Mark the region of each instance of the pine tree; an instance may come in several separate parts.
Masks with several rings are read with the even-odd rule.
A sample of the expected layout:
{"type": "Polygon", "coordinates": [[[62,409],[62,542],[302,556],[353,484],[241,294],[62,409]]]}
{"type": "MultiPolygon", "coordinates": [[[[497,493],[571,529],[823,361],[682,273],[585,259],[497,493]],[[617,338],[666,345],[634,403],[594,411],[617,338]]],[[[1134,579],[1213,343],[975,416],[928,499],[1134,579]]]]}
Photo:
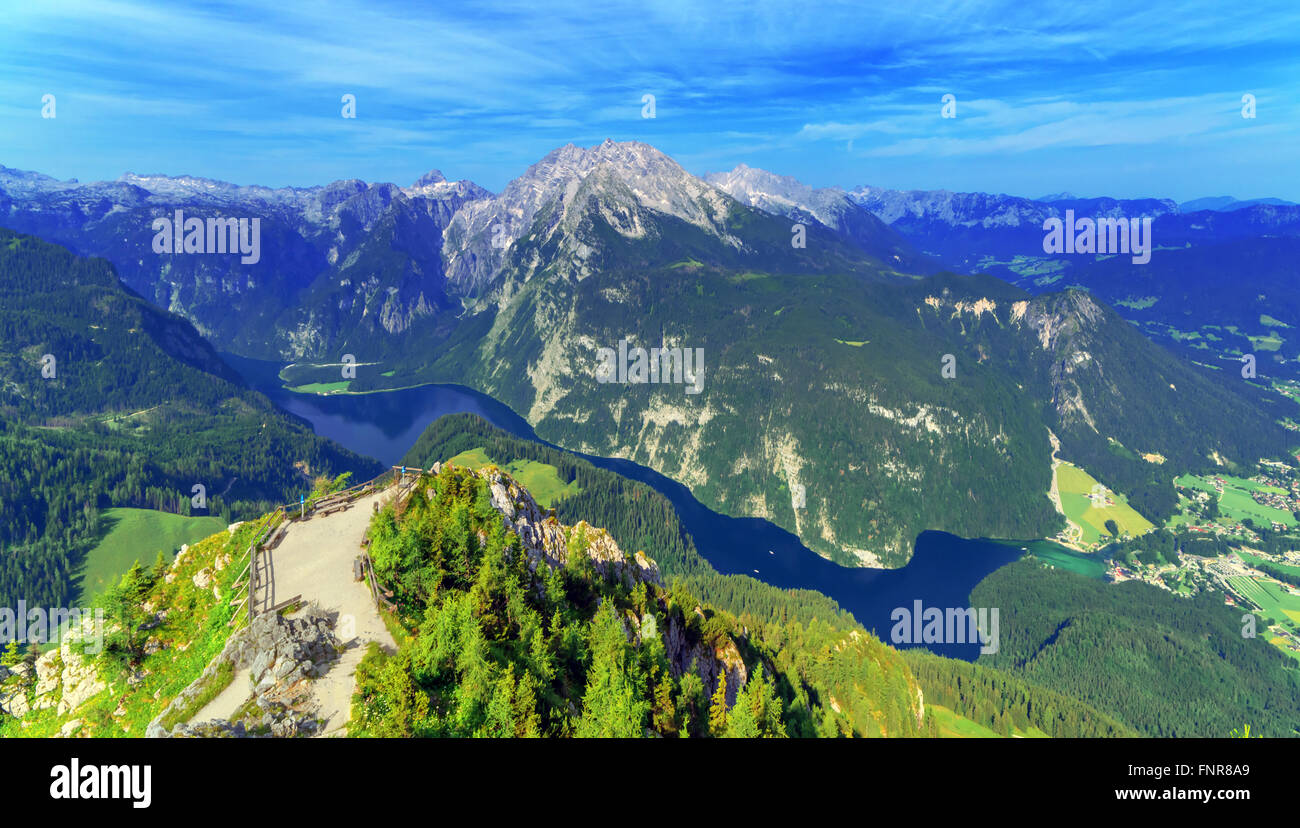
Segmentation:
{"type": "Polygon", "coordinates": [[[686,736],[690,734],[692,724],[699,720],[699,712],[703,706],[704,698],[704,687],[703,682],[696,668],[696,662],[693,660],[690,668],[682,676],[679,683],[679,708],[684,710],[683,723],[683,730],[686,736]]]}
{"type": "Polygon", "coordinates": [[[672,678],[665,672],[661,672],[655,689],[654,726],[657,731],[665,735],[672,735],[677,732],[676,711],[672,696],[672,678]]]}
{"type": "Polygon", "coordinates": [[[726,733],[728,713],[726,694],[726,672],[724,667],[719,673],[717,684],[712,699],[709,715],[709,733],[715,737],[723,737],[726,733]]]}
{"type": "Polygon", "coordinates": [[[23,661],[23,656],[21,644],[16,639],[9,641],[2,656],[0,656],[0,666],[8,667],[12,667],[23,661]]]}
{"type": "Polygon", "coordinates": [[[537,681],[531,673],[526,670],[519,681],[515,692],[514,707],[515,737],[524,738],[540,738],[542,728],[541,719],[537,711],[537,681]]]}
{"type": "Polygon", "coordinates": [[[786,728],[782,722],[783,708],[782,700],[776,696],[773,683],[766,679],[763,667],[761,663],[756,669],[755,677],[751,680],[750,695],[756,726],[763,737],[779,737],[783,738],[787,736],[786,728]]]}
{"type": "Polygon", "coordinates": [[[505,672],[497,683],[491,699],[488,703],[484,728],[485,734],[492,738],[507,738],[515,736],[514,705],[515,682],[511,672],[505,672]]]}
{"type": "Polygon", "coordinates": [[[151,571],[151,579],[155,582],[165,576],[169,567],[169,564],[161,548],[157,555],[151,571]]]}
{"type": "Polygon", "coordinates": [[[643,736],[643,722],[651,706],[641,697],[641,684],[635,662],[628,657],[627,639],[620,619],[615,613],[612,601],[606,600],[601,605],[592,621],[591,646],[593,658],[583,699],[583,712],[576,732],[581,737],[605,737],[622,738],[643,736]]]}
{"type": "Polygon", "coordinates": [[[726,732],[726,738],[758,738],[760,734],[756,715],[755,704],[762,702],[757,696],[755,683],[751,682],[742,692],[738,693],[736,703],[727,715],[726,732]]]}

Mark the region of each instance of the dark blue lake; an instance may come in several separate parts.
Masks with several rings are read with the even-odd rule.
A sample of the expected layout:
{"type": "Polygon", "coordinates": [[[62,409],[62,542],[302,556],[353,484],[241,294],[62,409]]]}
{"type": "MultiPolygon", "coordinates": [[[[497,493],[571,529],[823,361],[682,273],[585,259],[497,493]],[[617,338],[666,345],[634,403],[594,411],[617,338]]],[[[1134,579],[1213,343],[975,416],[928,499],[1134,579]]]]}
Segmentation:
{"type": "MultiPolygon", "coordinates": [[[[712,511],[697,501],[684,486],[650,469],[622,459],[596,457],[573,452],[598,466],[648,484],[670,500],[700,553],[721,573],[749,575],[778,587],[812,589],[831,597],[883,640],[890,644],[891,612],[900,606],[912,611],[918,599],[923,608],[968,608],[972,587],[993,571],[1023,555],[1020,545],[987,540],[966,539],[940,532],[923,532],[917,539],[909,565],[893,570],[840,567],[809,550],[793,534],[761,518],[731,518],[712,511]]],[[[427,427],[443,415],[470,412],[517,436],[540,442],[527,422],[506,406],[485,395],[461,386],[435,385],[375,394],[304,395],[284,390],[277,379],[279,365],[223,355],[252,384],[285,409],[309,421],[318,434],[387,464],[397,464],[427,427]]],[[[976,644],[930,644],[928,648],[941,655],[972,660],[980,654],[976,644]]]]}

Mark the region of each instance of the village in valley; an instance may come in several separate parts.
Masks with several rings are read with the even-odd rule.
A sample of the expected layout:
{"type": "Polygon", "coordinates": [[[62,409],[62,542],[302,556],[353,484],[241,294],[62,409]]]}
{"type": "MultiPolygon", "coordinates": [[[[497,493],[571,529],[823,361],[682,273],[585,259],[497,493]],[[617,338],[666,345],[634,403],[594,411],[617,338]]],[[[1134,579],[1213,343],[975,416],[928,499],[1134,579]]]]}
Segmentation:
{"type": "Polygon", "coordinates": [[[1097,575],[1115,583],[1137,580],[1186,598],[1207,591],[1221,592],[1225,604],[1255,615],[1258,632],[1285,653],[1300,662],[1300,470],[1280,461],[1260,460],[1260,473],[1246,479],[1226,474],[1186,475],[1175,478],[1179,511],[1160,529],[1130,507],[1123,497],[1096,481],[1085,470],[1062,461],[1057,462],[1052,496],[1067,519],[1067,528],[1052,539],[1055,543],[1094,559],[1105,570],[1097,575]]]}

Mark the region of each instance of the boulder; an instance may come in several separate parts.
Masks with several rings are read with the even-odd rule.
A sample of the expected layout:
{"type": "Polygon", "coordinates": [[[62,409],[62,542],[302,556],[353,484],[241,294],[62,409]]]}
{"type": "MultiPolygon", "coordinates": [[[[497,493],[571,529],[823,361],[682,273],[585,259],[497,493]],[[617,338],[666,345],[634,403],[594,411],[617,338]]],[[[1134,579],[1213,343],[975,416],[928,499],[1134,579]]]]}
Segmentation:
{"type": "Polygon", "coordinates": [[[63,656],[63,669],[60,677],[64,692],[58,704],[57,712],[62,715],[74,710],[105,689],[107,685],[98,677],[98,669],[94,662],[83,659],[65,645],[63,656]]]}

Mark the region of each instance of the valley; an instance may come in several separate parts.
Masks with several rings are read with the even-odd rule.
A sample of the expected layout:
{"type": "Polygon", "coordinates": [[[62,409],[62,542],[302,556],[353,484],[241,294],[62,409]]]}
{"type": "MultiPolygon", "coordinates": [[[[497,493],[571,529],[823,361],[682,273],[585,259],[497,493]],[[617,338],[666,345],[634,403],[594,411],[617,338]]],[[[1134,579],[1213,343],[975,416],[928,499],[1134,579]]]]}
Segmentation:
{"type": "MultiPolygon", "coordinates": [[[[992,278],[936,273],[940,260],[882,195],[814,189],[750,168],[698,179],[648,143],[606,141],[594,147],[564,146],[546,155],[497,194],[432,173],[409,187],[351,181],[305,190],[268,190],[161,176],[85,185],[5,171],[0,186],[14,192],[7,221],[111,258],[128,285],[178,311],[226,352],[287,363],[291,388],[332,395],[444,383],[468,386],[508,405],[550,442],[593,455],[626,458],[684,483],[710,508],[733,515],[764,518],[798,535],[804,545],[840,564],[895,567],[907,562],[915,537],[925,530],[1003,537],[1050,537],[1062,523],[1042,494],[1048,487],[1046,426],[1057,432],[1068,456],[1153,522],[1172,515],[1175,499],[1153,469],[1096,439],[1097,429],[1189,472],[1205,471],[1212,451],[1237,464],[1286,453],[1273,405],[1252,387],[1224,385],[1149,343],[1107,307],[1078,289],[1034,295],[992,278]],[[124,221],[160,210],[229,210],[262,215],[262,259],[240,267],[249,280],[231,280],[220,257],[128,256],[121,243],[124,221]],[[626,341],[630,347],[698,349],[709,355],[699,393],[675,394],[671,384],[601,382],[599,350],[626,341]],[[1113,401],[1122,396],[1173,414],[1169,422],[1126,419],[1113,401]],[[123,208],[92,222],[77,212],[117,200],[123,208]],[[790,245],[791,218],[807,222],[804,247],[790,245]],[[945,353],[959,369],[951,379],[938,371],[945,353]],[[872,456],[853,457],[858,446],[872,446],[872,456]]],[[[1177,211],[1155,203],[1026,204],[1036,217],[1075,208],[1098,216],[1137,207],[1177,211]]],[[[1232,214],[1247,227],[1257,211],[1290,209],[1259,204],[1232,214]]]]}
{"type": "MultiPolygon", "coordinates": [[[[1225,295],[1198,335],[1165,323],[1159,254],[1151,262],[1157,282],[1114,291],[1130,275],[1111,260],[998,259],[1022,232],[967,237],[923,223],[899,195],[817,190],[752,169],[698,179],[647,143],[609,141],[553,151],[497,194],[432,173],[408,188],[354,181],[303,190],[270,190],[162,177],[84,185],[0,170],[8,222],[108,259],[89,259],[30,236],[8,233],[0,262],[7,304],[0,351],[29,368],[2,400],[8,493],[26,510],[6,528],[6,589],[53,603],[77,592],[121,602],[124,588],[158,591],[171,552],[223,548],[202,539],[349,472],[364,480],[386,465],[451,469],[421,490],[459,510],[482,481],[522,488],[531,503],[572,527],[579,547],[594,526],[620,550],[647,554],[664,577],[656,625],[697,599],[777,640],[817,641],[910,665],[888,673],[886,697],[839,685],[826,708],[800,695],[827,678],[818,659],[781,666],[782,730],[793,735],[1215,735],[1236,715],[1273,734],[1290,735],[1300,639],[1293,577],[1297,491],[1285,366],[1291,311],[1272,297],[1248,308],[1225,295]],[[260,213],[257,255],[230,272],[219,256],[137,255],[134,224],[161,210],[260,213]],[[925,642],[935,662],[890,638],[897,607],[976,607],[1001,609],[1012,655],[963,640],[925,642]],[[932,691],[930,715],[891,708],[883,728],[864,719],[916,669],[932,691]],[[1141,677],[1141,697],[1172,697],[1195,685],[1211,700],[1178,709],[1115,698],[1113,681],[1129,670],[1141,677]],[[1260,379],[1186,356],[1223,340],[1220,362],[1258,350],[1260,379]],[[1089,649],[1109,636],[1132,635],[1148,649],[1098,662],[1089,649]],[[1051,694],[1062,718],[1048,719],[998,693],[1051,694]],[[1258,616],[1259,638],[1222,643],[1237,608],[1258,616]],[[51,483],[28,487],[17,469],[31,445],[51,483]],[[1178,647],[1206,678],[1167,666],[1178,647]],[[58,375],[40,377],[45,356],[57,355],[58,375]],[[944,271],[974,262],[996,275],[944,271]],[[1147,603],[1164,638],[1142,626],[1147,603]]],[[[349,655],[362,696],[389,705],[396,685],[490,701],[465,664],[413,667],[408,638],[443,647],[417,621],[428,610],[459,626],[465,600],[427,591],[425,565],[400,556],[376,565],[388,579],[406,580],[404,619],[383,649],[349,655]]],[[[698,722],[701,703],[682,664],[642,655],[648,715],[660,733],[720,734],[698,722]]],[[[550,711],[556,736],[578,734],[573,688],[502,663],[494,680],[510,703],[550,711]]],[[[590,613],[593,586],[571,571],[565,613],[576,630],[553,640],[579,681],[604,670],[570,643],[614,622],[590,613]]],[[[487,719],[443,707],[413,722],[359,717],[356,734],[484,735],[487,719]]],[[[447,517],[391,515],[381,537],[413,550],[447,517]]],[[[1153,248],[1197,263],[1202,240],[1169,204],[1141,204],[1159,213],[1151,234],[1187,232],[1189,248],[1153,248]]],[[[768,692],[747,671],[776,657],[734,637],[745,673],[726,692],[768,692]]],[[[1268,209],[1288,229],[1290,208],[1254,204],[1227,223],[1248,229],[1268,209]]],[[[477,556],[496,543],[458,550],[457,566],[498,566],[477,556]]],[[[1117,202],[1070,206],[1101,217],[1135,205],[1117,202]]],[[[516,736],[541,730],[525,712],[508,721],[516,736]]],[[[1042,219],[1068,208],[1035,202],[1020,206],[1042,219]]],[[[1226,243],[1274,256],[1235,229],[1226,243]]],[[[521,630],[497,626],[497,646],[510,650],[521,630]]],[[[335,730],[348,687],[329,691],[335,730]]],[[[718,648],[724,644],[725,620],[704,632],[718,648]]],[[[494,517],[477,510],[478,532],[492,533],[494,517]]]]}

